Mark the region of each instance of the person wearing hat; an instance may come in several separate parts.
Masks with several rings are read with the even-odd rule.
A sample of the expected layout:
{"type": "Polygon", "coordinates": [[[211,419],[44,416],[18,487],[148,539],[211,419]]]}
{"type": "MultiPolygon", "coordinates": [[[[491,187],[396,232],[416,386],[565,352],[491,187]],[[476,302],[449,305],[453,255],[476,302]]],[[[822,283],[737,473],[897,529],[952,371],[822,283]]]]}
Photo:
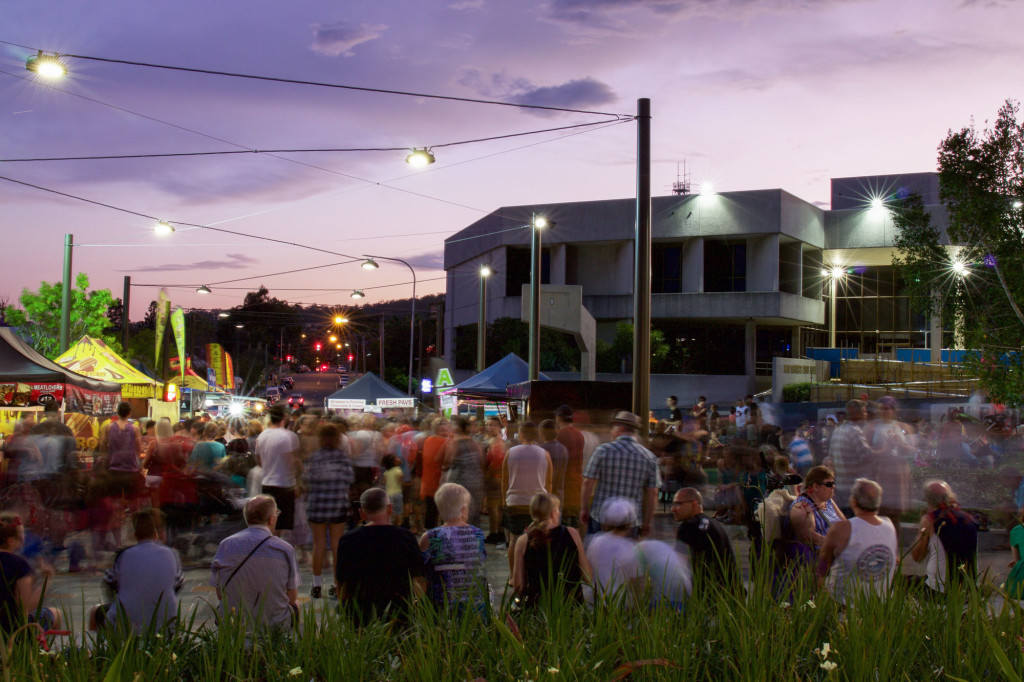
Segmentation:
{"type": "Polygon", "coordinates": [[[658,462],[654,454],[639,442],[636,435],[644,425],[639,416],[627,411],[618,411],[612,421],[611,433],[613,441],[598,446],[584,468],[580,521],[588,526],[588,532],[598,532],[602,523],[601,510],[607,500],[618,497],[633,501],[636,508],[642,510],[639,522],[639,534],[649,535],[658,490],[661,484],[658,462]]]}
{"type": "Polygon", "coordinates": [[[632,500],[617,497],[605,500],[601,510],[601,532],[589,542],[586,552],[592,571],[596,598],[630,607],[635,607],[642,588],[642,575],[636,552],[636,541],[631,537],[637,524],[636,507],[632,500]]]}

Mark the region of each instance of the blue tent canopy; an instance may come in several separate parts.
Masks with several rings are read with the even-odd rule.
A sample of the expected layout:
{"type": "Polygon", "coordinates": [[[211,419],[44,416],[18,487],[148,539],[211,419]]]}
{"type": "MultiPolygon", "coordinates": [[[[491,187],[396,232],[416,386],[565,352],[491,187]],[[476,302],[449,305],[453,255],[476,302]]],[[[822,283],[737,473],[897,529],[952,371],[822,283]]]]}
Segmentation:
{"type": "MultiPolygon", "coordinates": [[[[454,392],[458,398],[487,400],[502,399],[506,398],[508,386],[529,380],[529,369],[528,364],[514,353],[510,353],[499,361],[467,380],[443,392],[448,393],[454,392]]],[[[541,373],[538,379],[546,381],[550,378],[541,373]]]]}
{"type": "Polygon", "coordinates": [[[375,404],[380,398],[409,398],[410,396],[382,380],[373,373],[366,373],[361,377],[343,388],[328,396],[326,400],[339,399],[346,399],[365,400],[368,405],[375,404]]]}

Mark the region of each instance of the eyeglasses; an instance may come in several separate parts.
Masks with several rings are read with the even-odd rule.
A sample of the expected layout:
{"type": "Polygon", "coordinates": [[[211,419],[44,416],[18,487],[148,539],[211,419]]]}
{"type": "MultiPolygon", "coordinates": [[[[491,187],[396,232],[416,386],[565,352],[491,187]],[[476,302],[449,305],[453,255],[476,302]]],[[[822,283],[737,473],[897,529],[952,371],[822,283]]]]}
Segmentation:
{"type": "Polygon", "coordinates": [[[693,500],[684,500],[680,501],[673,501],[672,505],[671,506],[673,507],[682,506],[688,503],[695,503],[695,501],[693,500]]]}
{"type": "Polygon", "coordinates": [[[825,482],[821,484],[825,487],[830,488],[835,488],[836,484],[835,481],[828,481],[830,482],[825,482]]]}

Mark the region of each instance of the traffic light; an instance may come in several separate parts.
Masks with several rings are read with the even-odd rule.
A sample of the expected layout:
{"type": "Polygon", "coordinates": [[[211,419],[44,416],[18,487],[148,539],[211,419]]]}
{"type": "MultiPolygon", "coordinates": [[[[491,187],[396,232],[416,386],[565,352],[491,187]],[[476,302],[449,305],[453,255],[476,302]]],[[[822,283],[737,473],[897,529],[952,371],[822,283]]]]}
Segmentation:
{"type": "Polygon", "coordinates": [[[164,384],[162,399],[165,402],[176,402],[178,399],[178,388],[176,384],[172,382],[168,382],[164,384]]]}
{"type": "Polygon", "coordinates": [[[286,356],[286,361],[288,362],[292,362],[293,358],[293,356],[289,355],[286,356]]]}
{"type": "Polygon", "coordinates": [[[322,346],[323,345],[319,342],[316,342],[315,345],[315,350],[319,352],[321,350],[322,346]]]}
{"type": "Polygon", "coordinates": [[[347,358],[349,363],[352,363],[354,360],[354,355],[350,353],[347,358]]]}

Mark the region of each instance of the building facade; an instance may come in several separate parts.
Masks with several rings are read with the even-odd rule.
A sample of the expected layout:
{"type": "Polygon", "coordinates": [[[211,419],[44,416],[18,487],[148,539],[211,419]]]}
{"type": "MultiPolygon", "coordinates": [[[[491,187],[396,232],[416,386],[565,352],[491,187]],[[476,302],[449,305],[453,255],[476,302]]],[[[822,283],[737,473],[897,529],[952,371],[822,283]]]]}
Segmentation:
{"type": "MultiPolygon", "coordinates": [[[[863,353],[883,353],[899,347],[925,347],[928,336],[941,340],[919,315],[913,314],[892,264],[895,230],[887,204],[913,193],[921,195],[939,229],[946,227],[939,203],[937,173],[832,179],[831,208],[826,210],[780,189],[663,196],[652,200],[652,325],[684,360],[677,381],[681,386],[717,384],[732,390],[744,384],[751,393],[769,384],[772,357],[801,357],[809,346],[827,346],[830,298],[830,272],[841,267],[836,289],[836,346],[855,346],[863,353]]],[[[611,341],[618,321],[633,321],[635,199],[622,199],[501,208],[446,239],[444,260],[447,277],[444,357],[454,364],[456,343],[475,343],[475,337],[459,331],[477,322],[479,311],[479,268],[486,263],[493,271],[487,286],[487,319],[521,318],[523,287],[530,279],[531,216],[542,215],[555,224],[542,235],[542,285],[582,287],[583,306],[595,320],[598,340],[611,341]]]]}

